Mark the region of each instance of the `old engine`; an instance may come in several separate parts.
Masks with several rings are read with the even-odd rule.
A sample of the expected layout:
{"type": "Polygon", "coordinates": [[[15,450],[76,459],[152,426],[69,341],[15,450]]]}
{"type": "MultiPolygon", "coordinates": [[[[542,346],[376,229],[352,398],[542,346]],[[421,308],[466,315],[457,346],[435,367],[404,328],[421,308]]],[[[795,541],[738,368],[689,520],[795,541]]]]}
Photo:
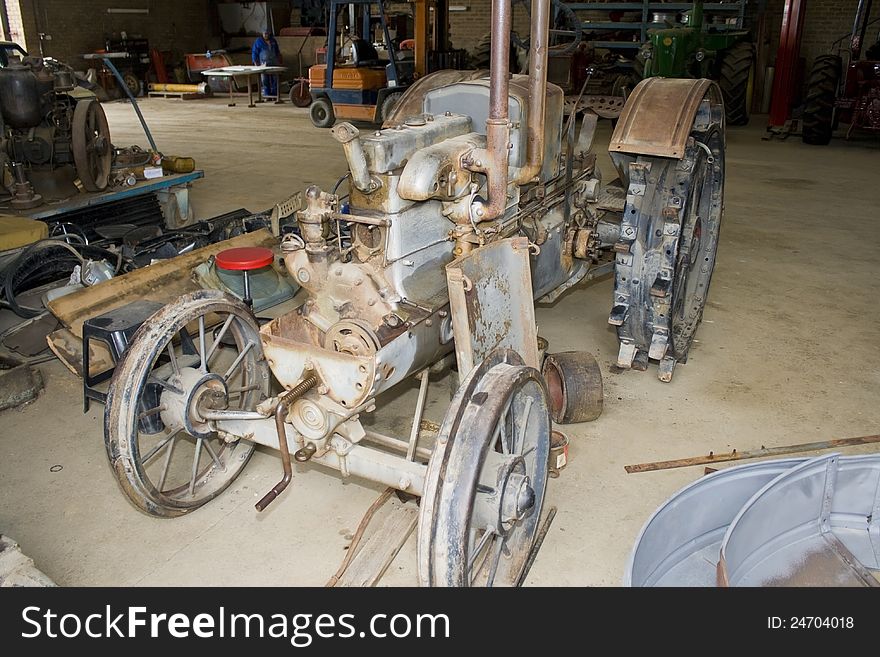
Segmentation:
{"type": "Polygon", "coordinates": [[[21,61],[0,69],[0,115],[2,119],[0,134],[0,156],[9,167],[12,178],[13,208],[22,209],[38,206],[46,199],[66,198],[78,192],[80,187],[88,191],[101,191],[106,187],[112,159],[112,148],[107,121],[101,106],[92,93],[78,87],[72,69],[55,60],[26,57],[21,61]]]}

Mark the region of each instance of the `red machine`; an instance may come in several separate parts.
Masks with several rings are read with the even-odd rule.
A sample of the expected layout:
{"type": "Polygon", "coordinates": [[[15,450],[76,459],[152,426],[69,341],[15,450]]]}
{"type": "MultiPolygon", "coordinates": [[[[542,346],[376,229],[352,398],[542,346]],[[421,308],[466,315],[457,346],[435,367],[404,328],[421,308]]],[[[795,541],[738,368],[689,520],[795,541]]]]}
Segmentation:
{"type": "Polygon", "coordinates": [[[805,144],[827,145],[839,121],[849,123],[847,138],[857,129],[880,132],[880,41],[867,48],[865,60],[860,60],[869,21],[872,0],[860,0],[856,13],[852,33],[835,42],[837,53],[819,56],[815,59],[807,83],[807,92],[802,121],[802,138],[805,144]],[[840,44],[846,38],[850,38],[848,51],[840,49],[840,44]],[[842,53],[849,56],[844,70],[842,53]]]}

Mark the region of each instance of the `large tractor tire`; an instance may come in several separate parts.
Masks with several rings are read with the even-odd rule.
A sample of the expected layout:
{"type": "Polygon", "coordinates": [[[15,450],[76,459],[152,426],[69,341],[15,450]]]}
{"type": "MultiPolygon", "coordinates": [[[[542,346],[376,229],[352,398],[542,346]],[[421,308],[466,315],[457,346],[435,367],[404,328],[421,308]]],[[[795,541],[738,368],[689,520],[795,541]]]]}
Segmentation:
{"type": "Polygon", "coordinates": [[[816,145],[827,145],[830,141],[834,128],[834,106],[841,74],[842,63],[841,58],[833,55],[822,55],[815,58],[807,83],[807,94],[802,119],[802,141],[807,144],[816,145]]]}
{"type": "Polygon", "coordinates": [[[724,100],[726,120],[729,125],[739,126],[748,124],[749,115],[755,56],[755,45],[748,42],[739,42],[732,46],[723,53],[720,64],[719,86],[724,100]]]}

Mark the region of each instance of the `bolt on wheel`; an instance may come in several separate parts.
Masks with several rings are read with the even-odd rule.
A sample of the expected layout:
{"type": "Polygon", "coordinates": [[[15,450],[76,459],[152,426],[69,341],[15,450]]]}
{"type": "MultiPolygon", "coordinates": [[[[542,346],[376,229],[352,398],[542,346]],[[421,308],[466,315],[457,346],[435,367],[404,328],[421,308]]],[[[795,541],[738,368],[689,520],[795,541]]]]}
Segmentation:
{"type": "Polygon", "coordinates": [[[420,510],[418,546],[420,584],[427,586],[518,586],[536,537],[547,484],[550,440],[550,423],[546,389],[539,371],[524,365],[520,356],[511,350],[495,351],[469,375],[457,393],[446,415],[428,466],[425,491],[420,510]]]}
{"type": "Polygon", "coordinates": [[[105,443],[112,468],[128,498],[141,510],[160,517],[174,517],[200,507],[223,491],[243,469],[254,448],[254,443],[221,437],[203,414],[211,410],[255,410],[257,404],[268,396],[270,375],[262,350],[258,326],[245,304],[218,291],[201,291],[185,296],[154,314],[137,332],[115,371],[105,406],[105,443]]]}

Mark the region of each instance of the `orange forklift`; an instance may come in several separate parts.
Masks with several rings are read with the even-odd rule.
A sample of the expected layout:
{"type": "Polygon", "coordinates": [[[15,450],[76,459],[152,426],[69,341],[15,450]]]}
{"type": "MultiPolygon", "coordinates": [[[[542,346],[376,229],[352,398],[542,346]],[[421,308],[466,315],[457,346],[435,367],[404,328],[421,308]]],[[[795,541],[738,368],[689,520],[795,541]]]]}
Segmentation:
{"type": "Polygon", "coordinates": [[[414,71],[412,60],[405,61],[399,60],[389,32],[388,24],[382,3],[374,0],[329,0],[329,22],[326,64],[317,64],[309,68],[309,82],[311,98],[310,117],[315,127],[328,128],[333,126],[337,118],[342,119],[380,123],[390,113],[402,94],[413,81],[414,71]],[[350,34],[343,37],[340,47],[346,57],[344,64],[336,61],[339,12],[347,8],[349,12],[350,34]],[[373,27],[377,18],[381,27],[387,58],[381,58],[372,42],[373,27]],[[374,6],[378,9],[378,15],[371,14],[374,6]]]}

